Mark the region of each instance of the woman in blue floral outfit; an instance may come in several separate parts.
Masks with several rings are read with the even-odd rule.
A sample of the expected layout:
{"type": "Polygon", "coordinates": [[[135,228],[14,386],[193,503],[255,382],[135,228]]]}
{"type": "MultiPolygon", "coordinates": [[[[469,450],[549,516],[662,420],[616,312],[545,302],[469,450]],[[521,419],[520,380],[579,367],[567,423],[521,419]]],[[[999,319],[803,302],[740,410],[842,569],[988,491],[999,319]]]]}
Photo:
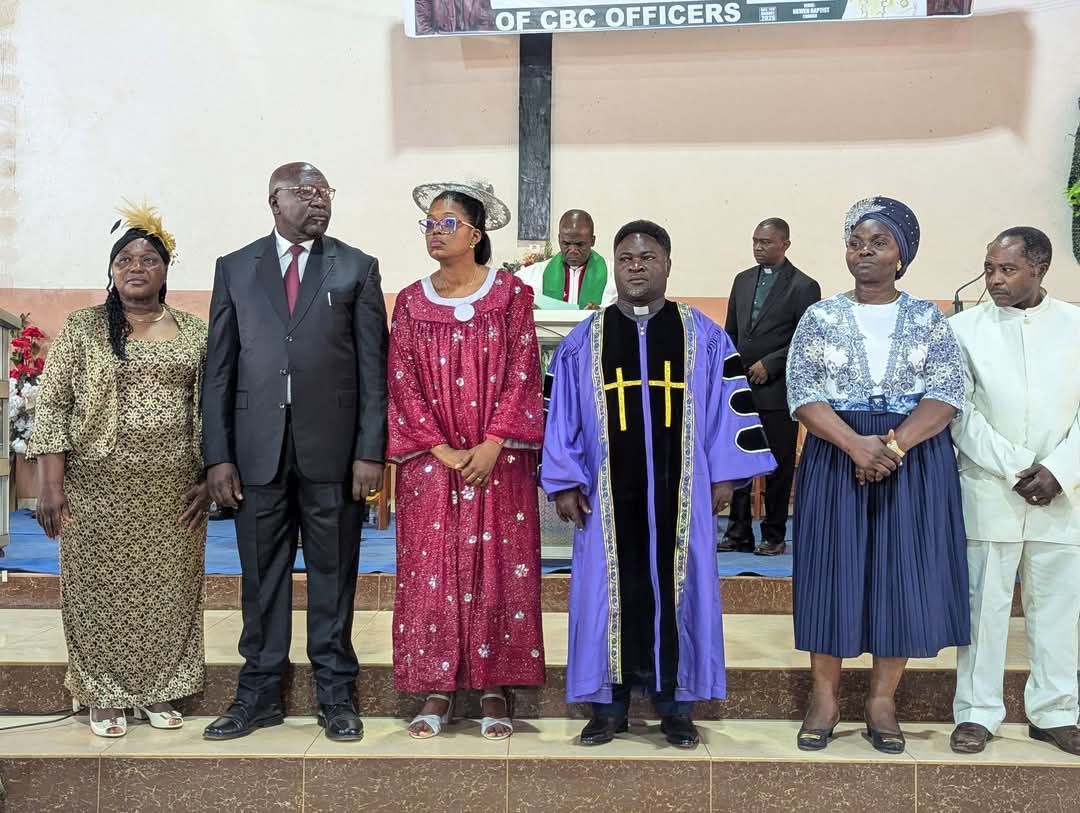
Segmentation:
{"type": "Polygon", "coordinates": [[[839,691],[842,659],[872,653],[873,665],[864,709],[867,737],[880,752],[901,753],[906,745],[897,720],[894,696],[909,657],[934,657],[942,648],[969,644],[970,630],[965,539],[957,470],[948,425],[965,400],[961,352],[946,319],[934,303],[899,291],[896,286],[916,255],[921,234],[914,213],[901,202],[879,196],[854,204],[845,221],[846,262],[856,284],[853,290],[819,302],[804,314],[791,344],[787,369],[789,408],[809,432],[798,474],[794,529],[794,619],[796,648],[810,652],[814,688],[798,742],[803,751],[825,748],[840,717],[839,691]]]}

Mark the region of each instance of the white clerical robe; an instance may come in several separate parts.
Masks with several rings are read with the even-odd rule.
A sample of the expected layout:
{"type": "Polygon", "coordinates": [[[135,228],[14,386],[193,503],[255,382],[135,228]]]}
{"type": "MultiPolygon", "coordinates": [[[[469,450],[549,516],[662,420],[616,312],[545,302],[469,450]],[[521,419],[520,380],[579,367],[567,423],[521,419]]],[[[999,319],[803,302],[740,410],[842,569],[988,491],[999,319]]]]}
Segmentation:
{"type": "MultiPolygon", "coordinates": [[[[543,294],[543,275],[549,261],[545,260],[521,268],[516,272],[515,276],[531,288],[537,296],[543,294]]],[[[563,300],[575,304],[579,298],[580,289],[585,269],[585,265],[577,268],[570,267],[570,285],[569,298],[563,300]]],[[[607,279],[599,307],[606,308],[617,300],[617,292],[612,271],[609,267],[607,279]]]]}
{"type": "Polygon", "coordinates": [[[1002,689],[1013,592],[1019,572],[1025,613],[1030,672],[1025,691],[1025,712],[1029,721],[1041,729],[1072,725],[1077,721],[1077,620],[1080,613],[1080,429],[1080,309],[1047,296],[1032,309],[1000,308],[989,302],[950,319],[966,363],[965,410],[951,425],[957,449],[967,534],[972,637],[970,646],[958,648],[954,722],[976,723],[995,733],[1006,714],[1002,689]],[[1017,473],[1039,462],[1052,472],[1063,489],[1047,506],[1031,506],[1012,490],[1017,473]]]}
{"type": "Polygon", "coordinates": [[[968,538],[993,542],[1036,541],[1080,545],[1080,308],[1045,295],[1039,306],[1026,310],[999,307],[988,302],[949,319],[966,361],[966,402],[964,412],[953,421],[952,434],[957,450],[968,538]],[[1011,490],[1017,481],[1015,474],[1039,462],[1052,472],[1064,491],[1047,506],[1032,506],[1011,490]]]}

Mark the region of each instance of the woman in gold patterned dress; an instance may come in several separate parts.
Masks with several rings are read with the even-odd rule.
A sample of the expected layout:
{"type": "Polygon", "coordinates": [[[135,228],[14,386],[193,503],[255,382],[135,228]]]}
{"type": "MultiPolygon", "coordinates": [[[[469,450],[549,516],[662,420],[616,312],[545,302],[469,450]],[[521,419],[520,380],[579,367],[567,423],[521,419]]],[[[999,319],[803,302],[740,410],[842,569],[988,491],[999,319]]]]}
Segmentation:
{"type": "Polygon", "coordinates": [[[69,656],[65,684],[79,704],[90,707],[91,729],[100,736],[117,737],[127,732],[126,707],[158,728],[178,728],[184,723],[171,701],[202,691],[204,680],[202,617],[205,542],[208,499],[200,453],[201,431],[199,399],[207,333],[204,321],[165,305],[166,275],[176,245],[151,208],[122,210],[128,227],[111,252],[106,304],[71,313],[48,353],[28,454],[37,458],[40,484],[37,518],[50,538],[59,536],[63,623],[69,656]]]}

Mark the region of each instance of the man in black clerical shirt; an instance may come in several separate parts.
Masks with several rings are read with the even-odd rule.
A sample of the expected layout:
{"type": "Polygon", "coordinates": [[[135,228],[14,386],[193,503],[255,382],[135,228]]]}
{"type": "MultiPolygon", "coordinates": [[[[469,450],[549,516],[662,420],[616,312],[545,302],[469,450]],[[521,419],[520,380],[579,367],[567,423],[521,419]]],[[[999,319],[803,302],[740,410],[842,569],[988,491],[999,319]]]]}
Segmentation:
{"type": "MultiPolygon", "coordinates": [[[[794,266],[785,256],[791,242],[788,222],[778,218],[769,218],[759,224],[753,233],[753,252],[756,265],[739,273],[735,278],[728,304],[726,327],[745,365],[755,404],[777,463],[777,470],[766,478],[765,493],[766,517],[762,524],[762,541],[755,552],[761,555],[784,554],[789,502],[794,474],[798,426],[788,412],[785,376],[788,347],[803,312],[821,297],[819,284],[794,266]]],[[[719,552],[755,551],[751,519],[751,485],[735,490],[730,509],[727,532],[717,547],[719,552]]]]}

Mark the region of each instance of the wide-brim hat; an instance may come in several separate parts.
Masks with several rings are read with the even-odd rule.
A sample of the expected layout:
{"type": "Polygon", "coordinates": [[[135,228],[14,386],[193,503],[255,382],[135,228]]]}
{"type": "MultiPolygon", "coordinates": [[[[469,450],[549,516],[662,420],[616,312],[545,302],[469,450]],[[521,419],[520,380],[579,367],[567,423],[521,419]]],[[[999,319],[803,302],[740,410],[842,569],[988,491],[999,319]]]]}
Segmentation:
{"type": "Polygon", "coordinates": [[[443,193],[449,191],[470,196],[480,201],[485,209],[485,230],[490,231],[500,229],[511,222],[511,214],[509,208],[494,193],[493,186],[489,183],[481,181],[464,182],[426,183],[413,188],[413,198],[418,207],[425,213],[429,211],[432,203],[443,193]]]}

